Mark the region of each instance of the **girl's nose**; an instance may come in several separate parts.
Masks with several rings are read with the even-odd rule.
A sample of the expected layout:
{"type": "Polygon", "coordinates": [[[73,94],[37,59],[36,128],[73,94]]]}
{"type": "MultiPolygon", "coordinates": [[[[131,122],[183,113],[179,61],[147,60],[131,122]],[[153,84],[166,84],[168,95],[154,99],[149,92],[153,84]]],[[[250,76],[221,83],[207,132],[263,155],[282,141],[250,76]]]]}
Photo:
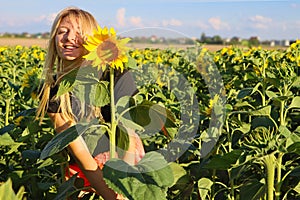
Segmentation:
{"type": "Polygon", "coordinates": [[[77,34],[73,31],[69,31],[67,37],[68,41],[72,42],[75,41],[76,43],[77,34]]]}

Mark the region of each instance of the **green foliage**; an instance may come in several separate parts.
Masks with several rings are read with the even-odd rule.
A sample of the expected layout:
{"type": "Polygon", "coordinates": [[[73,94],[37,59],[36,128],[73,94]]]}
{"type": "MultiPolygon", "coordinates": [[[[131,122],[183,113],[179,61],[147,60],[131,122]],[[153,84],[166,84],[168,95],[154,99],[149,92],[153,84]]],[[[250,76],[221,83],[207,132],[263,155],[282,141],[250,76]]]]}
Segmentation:
{"type": "Polygon", "coordinates": [[[170,167],[162,156],[156,152],[148,152],[137,165],[133,166],[128,164],[122,160],[118,159],[112,159],[108,161],[105,165],[103,169],[104,177],[109,186],[114,190],[130,199],[166,199],[166,194],[168,187],[172,185],[173,181],[173,176],[172,171],[170,167]]]}
{"type": "Polygon", "coordinates": [[[16,195],[12,187],[12,183],[11,179],[8,179],[6,182],[0,185],[0,199],[11,200],[22,200],[24,193],[23,195],[24,191],[24,187],[21,187],[16,195]]]}
{"type": "MultiPolygon", "coordinates": [[[[135,130],[141,136],[147,154],[136,166],[131,166],[119,159],[110,160],[104,167],[104,176],[109,186],[131,199],[296,199],[300,197],[300,181],[299,177],[300,147],[300,77],[300,42],[298,41],[285,50],[266,50],[259,48],[247,48],[227,47],[215,52],[209,52],[199,45],[185,50],[165,49],[136,49],[129,52],[131,69],[140,92],[132,97],[123,97],[116,104],[116,116],[118,121],[135,130]]],[[[19,46],[12,48],[0,47],[1,92],[0,97],[0,167],[0,195],[4,189],[7,197],[22,199],[55,199],[73,197],[86,188],[77,185],[75,177],[64,182],[64,171],[68,158],[63,149],[80,134],[85,138],[91,151],[97,147],[96,140],[106,133],[110,124],[94,123],[81,123],[56,136],[47,117],[40,126],[34,119],[34,113],[38,100],[31,97],[36,97],[42,70],[44,50],[37,47],[25,48],[19,46]]],[[[65,76],[59,89],[59,94],[71,91],[82,100],[96,106],[102,106],[109,103],[108,82],[99,81],[92,67],[85,70],[74,71],[77,80],[65,76]],[[86,93],[91,89],[94,94],[86,93]]],[[[128,135],[120,125],[118,146],[122,149],[128,149],[128,135]]]]}

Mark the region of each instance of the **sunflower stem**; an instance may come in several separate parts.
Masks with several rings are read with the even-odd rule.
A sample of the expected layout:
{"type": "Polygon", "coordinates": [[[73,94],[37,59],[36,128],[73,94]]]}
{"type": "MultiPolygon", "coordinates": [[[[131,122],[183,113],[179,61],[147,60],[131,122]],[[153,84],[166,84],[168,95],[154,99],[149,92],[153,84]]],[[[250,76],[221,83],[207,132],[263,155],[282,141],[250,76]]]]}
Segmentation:
{"type": "Polygon", "coordinates": [[[111,113],[111,125],[110,142],[110,158],[116,158],[115,146],[116,142],[116,129],[117,125],[115,113],[116,113],[115,103],[114,94],[114,70],[111,66],[110,69],[110,95],[111,113]]]}

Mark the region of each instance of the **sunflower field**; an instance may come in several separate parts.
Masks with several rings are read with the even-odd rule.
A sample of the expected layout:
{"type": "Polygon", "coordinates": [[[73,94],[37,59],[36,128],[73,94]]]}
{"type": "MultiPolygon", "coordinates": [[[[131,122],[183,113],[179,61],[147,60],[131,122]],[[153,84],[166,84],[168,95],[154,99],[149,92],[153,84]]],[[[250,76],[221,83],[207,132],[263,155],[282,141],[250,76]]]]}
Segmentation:
{"type": "MultiPolygon", "coordinates": [[[[130,49],[129,53],[135,66],[132,70],[139,92],[133,100],[135,105],[140,108],[133,119],[138,126],[147,127],[139,132],[146,151],[146,159],[140,164],[140,168],[154,168],[158,165],[164,166],[142,177],[142,183],[137,183],[138,177],[133,176],[128,180],[124,174],[114,173],[114,180],[110,177],[111,169],[104,168],[104,177],[111,188],[121,188],[120,193],[128,194],[127,199],[219,199],[244,200],[265,199],[269,200],[300,199],[300,46],[299,40],[283,50],[268,50],[258,47],[243,47],[228,46],[214,52],[209,51],[200,44],[184,49],[167,48],[163,49],[146,48],[142,49],[130,49]]],[[[0,200],[23,199],[31,200],[74,199],[84,188],[74,187],[75,179],[64,180],[63,175],[68,158],[63,150],[45,155],[49,143],[55,135],[52,124],[46,117],[41,125],[35,119],[35,110],[38,104],[37,93],[42,75],[46,50],[36,46],[28,47],[16,46],[14,47],[0,47],[0,116],[0,200]]],[[[94,194],[87,194],[81,199],[102,199],[94,194]]],[[[117,102],[117,110],[124,111],[122,104],[117,102]]],[[[116,161],[109,164],[116,165],[123,163],[116,161]]]]}

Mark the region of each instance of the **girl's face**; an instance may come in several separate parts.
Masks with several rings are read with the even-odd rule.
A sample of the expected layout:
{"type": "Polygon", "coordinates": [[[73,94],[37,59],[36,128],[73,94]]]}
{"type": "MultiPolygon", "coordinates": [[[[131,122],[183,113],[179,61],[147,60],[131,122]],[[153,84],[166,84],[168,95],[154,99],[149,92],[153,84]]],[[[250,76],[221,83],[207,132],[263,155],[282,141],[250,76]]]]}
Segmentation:
{"type": "Polygon", "coordinates": [[[83,56],[85,52],[85,48],[83,46],[83,40],[78,22],[76,20],[72,20],[71,21],[69,17],[64,17],[61,21],[61,22],[57,30],[55,41],[56,43],[56,47],[58,54],[59,57],[66,63],[70,62],[74,60],[83,56]]]}

